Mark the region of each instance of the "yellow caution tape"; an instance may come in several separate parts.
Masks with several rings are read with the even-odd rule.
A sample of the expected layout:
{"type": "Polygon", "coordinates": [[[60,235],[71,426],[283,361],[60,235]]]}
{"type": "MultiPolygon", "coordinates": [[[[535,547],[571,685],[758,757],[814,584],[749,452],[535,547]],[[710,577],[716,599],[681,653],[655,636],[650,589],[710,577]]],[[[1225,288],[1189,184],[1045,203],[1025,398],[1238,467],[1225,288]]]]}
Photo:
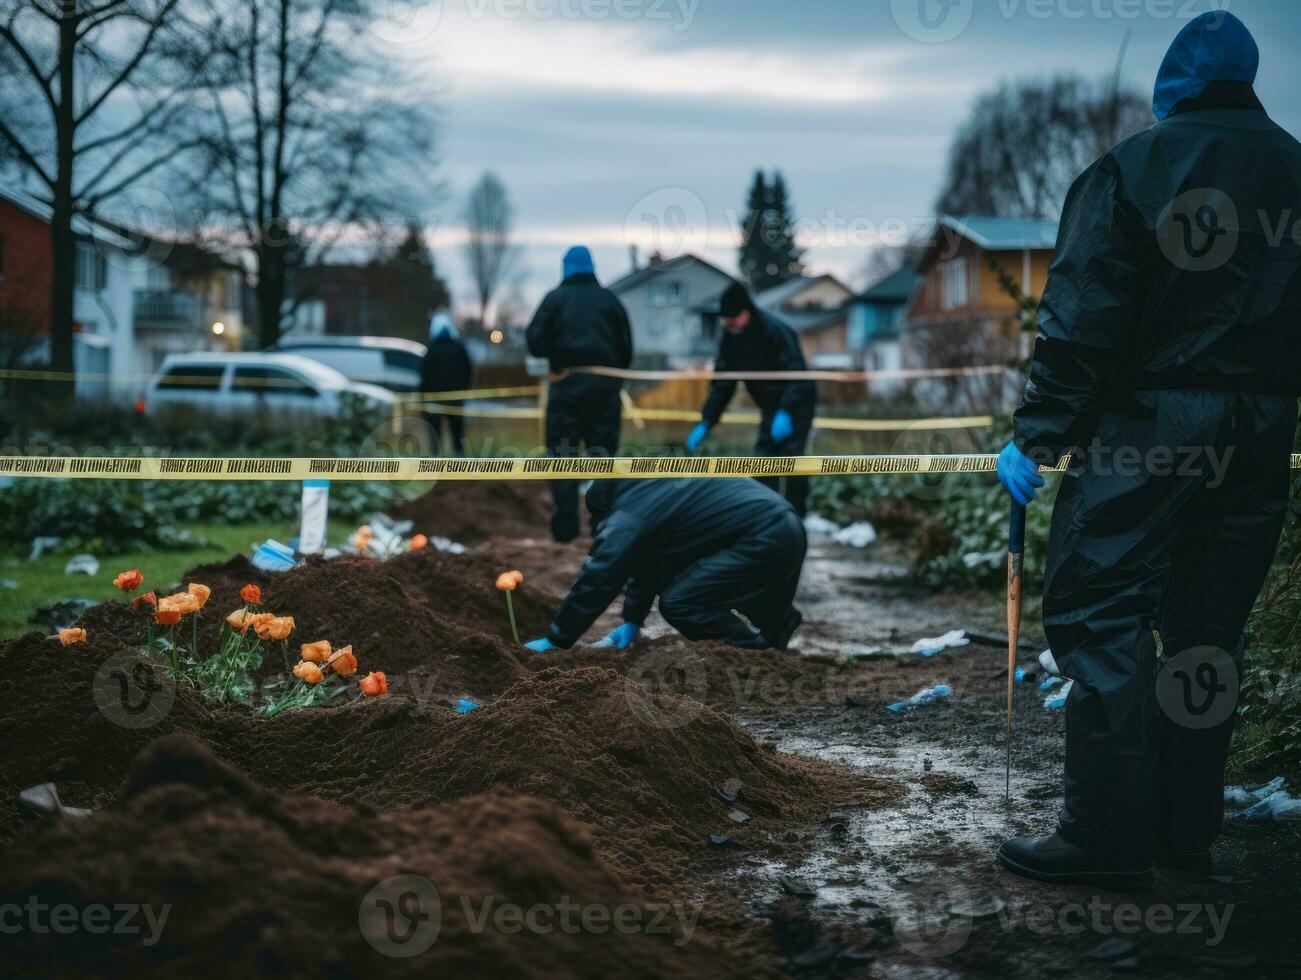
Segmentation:
{"type": "Polygon", "coordinates": [[[516,480],[711,478],[767,476],[884,475],[983,473],[995,471],[996,455],[968,454],[964,455],[870,455],[775,457],[696,457],[692,456],[576,458],[529,457],[519,458],[374,457],[370,458],[237,457],[120,457],[104,456],[0,457],[0,476],[28,478],[195,481],[297,481],[320,478],[339,481],[516,480]]]}
{"type": "MultiPolygon", "coordinates": [[[[993,416],[979,416],[914,419],[876,419],[816,418],[813,423],[814,428],[829,431],[872,431],[885,432],[989,427],[994,423],[993,416]]],[[[460,406],[435,405],[428,409],[430,413],[461,417],[536,420],[544,414],[540,409],[501,407],[468,408],[460,406]]],[[[700,412],[680,409],[629,408],[625,405],[625,414],[635,425],[647,421],[677,421],[694,423],[700,421],[700,412]]],[[[759,412],[726,412],[719,421],[726,424],[755,425],[762,421],[759,412]]]]}
{"type": "Polygon", "coordinates": [[[399,401],[410,404],[441,403],[451,401],[480,399],[526,397],[539,395],[542,390],[540,385],[527,386],[472,389],[457,391],[426,393],[416,393],[399,396],[399,401]]]}
{"type": "MultiPolygon", "coordinates": [[[[102,456],[0,457],[0,477],[67,479],[199,481],[297,481],[316,479],[350,482],[635,479],[766,477],[786,476],[964,474],[996,472],[996,454],[924,454],[775,457],[699,457],[693,456],[574,458],[532,457],[500,458],[393,457],[354,458],[256,457],[124,457],[102,456]]],[[[1069,461],[1065,459],[1055,467],[1041,467],[1041,472],[1065,472],[1069,461]]],[[[1292,456],[1292,469],[1301,471],[1301,455],[1292,456]]]]}
{"type": "Polygon", "coordinates": [[[762,380],[857,382],[876,380],[915,380],[935,378],[990,375],[1007,372],[1009,368],[997,365],[941,368],[909,368],[856,371],[825,370],[735,371],[716,372],[712,369],[644,370],[596,366],[574,367],[561,372],[556,380],[562,379],[566,373],[589,374],[631,380],[654,380],[663,381],[684,379],[737,381],[762,380]]]}

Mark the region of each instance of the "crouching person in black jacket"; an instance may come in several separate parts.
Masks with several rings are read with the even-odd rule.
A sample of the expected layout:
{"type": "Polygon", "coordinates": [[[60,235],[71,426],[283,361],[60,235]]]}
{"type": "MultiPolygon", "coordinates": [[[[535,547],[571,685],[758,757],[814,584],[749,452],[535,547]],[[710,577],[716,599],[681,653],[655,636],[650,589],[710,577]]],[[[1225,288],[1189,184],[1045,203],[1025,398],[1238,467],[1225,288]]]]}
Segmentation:
{"type": "Polygon", "coordinates": [[[805,530],[793,507],[775,491],[747,479],[597,481],[587,495],[588,506],[598,531],[580,576],[557,612],[547,636],[526,645],[536,652],[572,647],[624,590],[623,625],[599,645],[625,648],[633,642],[658,595],[660,614],[688,640],[717,640],[748,649],[785,649],[803,617],[792,605],[806,552],[805,530]]]}

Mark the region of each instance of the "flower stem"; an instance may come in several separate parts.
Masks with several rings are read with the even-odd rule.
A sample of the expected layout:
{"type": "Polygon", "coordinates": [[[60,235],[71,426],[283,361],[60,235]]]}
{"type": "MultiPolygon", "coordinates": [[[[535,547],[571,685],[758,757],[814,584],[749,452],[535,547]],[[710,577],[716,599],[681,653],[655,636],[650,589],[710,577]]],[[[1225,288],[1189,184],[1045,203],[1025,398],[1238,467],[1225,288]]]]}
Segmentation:
{"type": "Polygon", "coordinates": [[[520,643],[515,616],[513,609],[512,594],[508,589],[504,593],[513,636],[516,644],[520,643]]]}

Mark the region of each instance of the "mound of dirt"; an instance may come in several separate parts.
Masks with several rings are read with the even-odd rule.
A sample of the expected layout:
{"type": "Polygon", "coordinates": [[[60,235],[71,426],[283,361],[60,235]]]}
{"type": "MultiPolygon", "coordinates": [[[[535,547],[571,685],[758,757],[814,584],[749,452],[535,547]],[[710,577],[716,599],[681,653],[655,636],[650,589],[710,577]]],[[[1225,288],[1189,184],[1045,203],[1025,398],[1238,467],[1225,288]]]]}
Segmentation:
{"type": "Polygon", "coordinates": [[[84,911],[103,904],[118,923],[124,902],[149,907],[132,915],[135,934],[118,929],[23,929],[6,944],[6,966],[18,973],[188,976],[211,971],[213,950],[220,950],[222,968],[235,976],[314,975],[582,976],[754,976],[755,963],[741,963],[709,938],[694,932],[688,915],[648,906],[601,863],[584,829],[547,803],[516,796],[477,796],[439,808],[387,813],[335,807],[262,789],[186,738],[160,739],[137,759],[121,807],[87,819],[51,821],[31,840],[21,860],[7,860],[0,875],[0,903],[84,911]],[[520,917],[551,928],[519,928],[520,917]]]}
{"type": "MultiPolygon", "coordinates": [[[[249,581],[262,586],[264,609],[295,618],[296,630],[287,643],[288,660],[296,663],[299,644],[325,639],[337,647],[351,643],[364,671],[382,670],[398,681],[444,697],[466,694],[480,699],[499,694],[526,674],[519,649],[513,641],[503,595],[494,587],[498,573],[507,570],[485,555],[454,555],[427,548],[386,562],[362,558],[317,559],[283,574],[263,576],[242,559],[192,569],[182,577],[182,583],[200,582],[214,591],[197,625],[200,656],[207,657],[218,652],[225,615],[243,605],[237,593],[249,581]]],[[[109,602],[86,611],[81,623],[93,634],[110,633],[128,643],[144,646],[147,620],[123,602],[109,602]]],[[[512,597],[521,638],[543,636],[560,598],[526,580],[512,597]]],[[[274,643],[258,675],[262,679],[285,675],[285,659],[274,643]]],[[[179,630],[188,642],[189,620],[179,630]]]]}
{"type": "Polygon", "coordinates": [[[476,482],[444,481],[419,498],[389,509],[389,514],[396,520],[412,520],[416,532],[445,537],[468,546],[480,544],[495,536],[507,538],[549,538],[550,496],[545,482],[476,482]]]}
{"type": "Polygon", "coordinates": [[[383,699],[351,702],[332,710],[300,710],[265,720],[238,706],[213,708],[189,687],[174,688],[113,637],[92,635],[90,642],[67,649],[33,634],[0,647],[0,670],[22,696],[0,700],[0,738],[13,749],[0,777],[7,819],[0,820],[0,836],[11,841],[25,831],[13,802],[21,788],[55,781],[66,805],[102,808],[120,799],[122,782],[134,756],[153,739],[176,731],[191,735],[269,789],[382,810],[427,806],[488,792],[522,793],[550,800],[590,826],[603,854],[631,881],[659,891],[676,892],[711,848],[710,835],[724,834],[758,852],[773,849],[779,831],[816,821],[828,808],[889,802],[900,790],[818,762],[781,755],[761,746],[735,723],[698,702],[650,690],[608,668],[551,669],[527,677],[485,706],[465,716],[395,691],[383,699]],[[718,791],[738,779],[734,803],[718,791]],[[738,823],[728,813],[739,809],[748,819],[738,823]]]}

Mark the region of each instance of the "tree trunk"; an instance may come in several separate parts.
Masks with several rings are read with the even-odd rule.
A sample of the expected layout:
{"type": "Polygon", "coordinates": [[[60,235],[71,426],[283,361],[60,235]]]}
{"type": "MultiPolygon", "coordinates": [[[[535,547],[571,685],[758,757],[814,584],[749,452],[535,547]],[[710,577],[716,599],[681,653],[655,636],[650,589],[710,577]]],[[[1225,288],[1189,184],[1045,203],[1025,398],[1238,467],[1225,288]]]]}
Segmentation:
{"type": "Polygon", "coordinates": [[[263,242],[257,250],[258,268],[257,302],[259,322],[259,346],[265,350],[279,341],[282,312],[285,295],[285,264],[284,247],[278,244],[263,242]]]}
{"type": "MultiPolygon", "coordinates": [[[[66,4],[59,22],[59,101],[55,114],[56,142],[56,171],[53,191],[51,233],[52,237],[51,368],[72,375],[75,369],[73,354],[74,306],[76,279],[77,242],[73,230],[74,203],[73,196],[74,141],[76,128],[75,83],[74,72],[78,21],[74,5],[66,4]]],[[[74,381],[55,387],[62,398],[70,398],[74,392],[74,381]]]]}

